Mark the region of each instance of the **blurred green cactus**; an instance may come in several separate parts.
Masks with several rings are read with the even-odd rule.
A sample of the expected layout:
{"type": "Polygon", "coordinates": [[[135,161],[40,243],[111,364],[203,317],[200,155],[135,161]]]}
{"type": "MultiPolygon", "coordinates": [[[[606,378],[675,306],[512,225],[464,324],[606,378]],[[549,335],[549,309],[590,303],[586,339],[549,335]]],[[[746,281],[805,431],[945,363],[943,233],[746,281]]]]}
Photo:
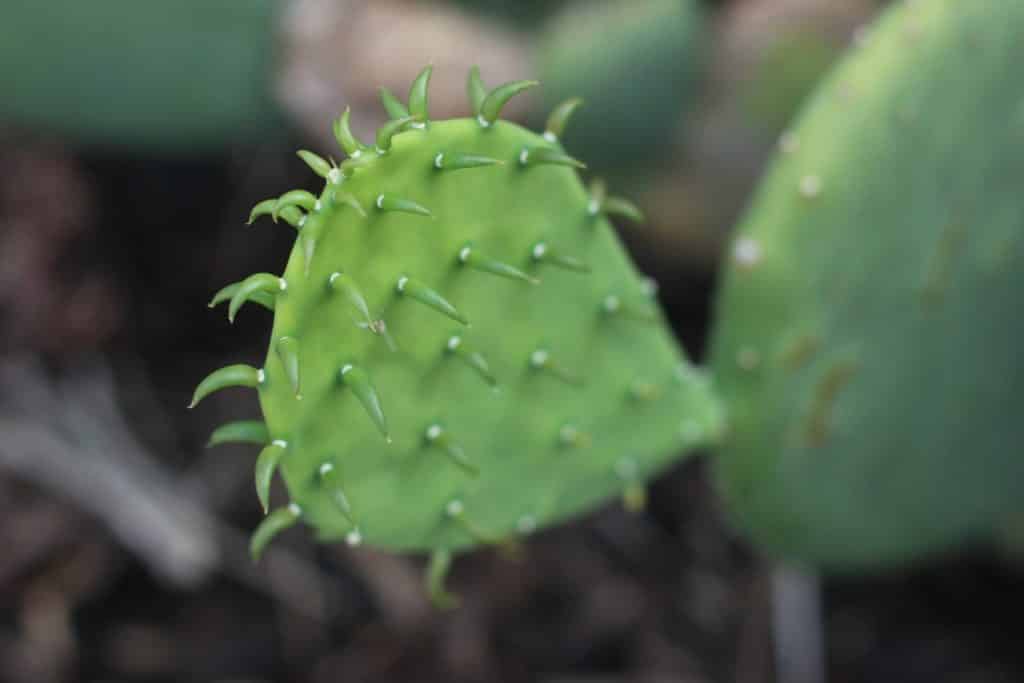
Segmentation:
{"type": "Polygon", "coordinates": [[[776,162],[737,233],[719,304],[712,362],[716,382],[729,411],[729,429],[717,463],[722,491],[740,522],[771,550],[839,570],[888,566],[995,532],[1021,505],[1024,459],[1020,457],[1022,392],[1020,292],[1024,290],[1024,204],[1019,181],[1024,171],[1024,86],[1019,71],[1024,59],[1024,4],[999,0],[930,0],[894,6],[817,93],[797,125],[782,137],[776,162]]]}
{"type": "Polygon", "coordinates": [[[602,173],[626,176],[639,168],[650,168],[671,149],[671,141],[690,108],[697,102],[696,90],[703,62],[704,42],[702,12],[696,0],[644,0],[628,3],[605,1],[576,3],[546,25],[536,50],[544,101],[549,108],[574,95],[585,101],[564,141],[568,150],[582,155],[602,173]]]}
{"type": "Polygon", "coordinates": [[[172,3],[146,3],[129,0],[82,2],[78,0],[6,0],[0,12],[0,87],[6,95],[0,99],[0,119],[72,137],[86,143],[175,153],[220,147],[227,141],[241,141],[271,134],[280,126],[271,95],[270,81],[274,20],[279,5],[271,0],[184,0],[172,3]]]}

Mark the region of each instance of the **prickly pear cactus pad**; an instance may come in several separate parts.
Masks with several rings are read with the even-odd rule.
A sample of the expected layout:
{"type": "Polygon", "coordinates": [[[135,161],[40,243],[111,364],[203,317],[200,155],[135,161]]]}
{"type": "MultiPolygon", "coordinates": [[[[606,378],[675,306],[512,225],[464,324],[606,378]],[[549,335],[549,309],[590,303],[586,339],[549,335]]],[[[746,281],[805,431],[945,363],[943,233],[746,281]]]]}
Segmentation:
{"type": "Polygon", "coordinates": [[[847,569],[893,565],[995,530],[1022,504],[1024,363],[1021,359],[1024,240],[1024,3],[1001,0],[920,0],[896,4],[862,40],[814,99],[800,121],[781,139],[779,156],[736,235],[719,304],[712,363],[717,385],[729,410],[729,426],[717,466],[722,489],[739,521],[771,549],[829,567],[847,569]]]}
{"type": "Polygon", "coordinates": [[[556,109],[543,136],[498,119],[503,103],[534,83],[518,82],[487,91],[474,70],[469,81],[472,118],[430,121],[427,106],[429,68],[414,83],[406,104],[386,91],[381,95],[392,118],[368,145],[351,136],[347,112],[336,122],[335,135],[349,158],[338,166],[306,150],[299,154],[325,182],[319,194],[297,189],[256,205],[252,218],[296,227],[298,237],[283,274],[258,273],[217,293],[212,304],[227,302],[230,316],[266,314],[259,307],[273,309],[273,327],[263,368],[236,365],[216,371],[199,385],[194,403],[215,390],[239,385],[256,389],[265,420],[224,426],[213,439],[254,441],[264,447],[255,464],[256,489],[265,508],[273,510],[253,537],[257,555],[272,535],[301,520],[326,540],[343,539],[401,551],[435,550],[434,578],[448,565],[448,551],[502,541],[577,514],[625,491],[634,505],[642,499],[642,483],[684,450],[704,442],[716,429],[717,417],[705,383],[685,360],[662,319],[652,286],[631,265],[606,217],[640,218],[635,206],[607,194],[599,183],[585,190],[576,172],[582,164],[564,153],[557,140],[576,103],[556,109]],[[276,472],[283,476],[290,499],[270,502],[270,483],[276,472]]]}

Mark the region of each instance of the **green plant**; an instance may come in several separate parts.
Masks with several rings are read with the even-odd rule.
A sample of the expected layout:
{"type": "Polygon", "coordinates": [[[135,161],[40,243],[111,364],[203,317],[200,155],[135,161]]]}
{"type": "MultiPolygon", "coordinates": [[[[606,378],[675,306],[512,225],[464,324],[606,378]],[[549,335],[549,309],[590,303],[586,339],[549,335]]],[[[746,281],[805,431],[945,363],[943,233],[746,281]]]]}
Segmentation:
{"type": "Polygon", "coordinates": [[[711,364],[717,386],[729,410],[729,429],[717,462],[722,491],[738,520],[769,548],[831,569],[890,567],[970,538],[991,536],[1021,507],[1024,458],[1020,457],[1022,392],[1019,297],[1024,288],[1024,207],[1020,181],[1024,167],[1024,90],[1018,67],[1024,60],[1024,4],[1015,2],[934,0],[899,3],[883,17],[810,102],[801,120],[782,139],[779,156],[739,228],[720,298],[711,364]]]}
{"type": "Polygon", "coordinates": [[[482,543],[500,543],[585,510],[624,490],[629,505],[642,504],[642,483],[683,449],[706,442],[719,427],[708,384],[684,359],[662,319],[650,284],[634,270],[605,216],[639,219],[639,211],[625,199],[608,196],[599,182],[586,191],[576,172],[583,164],[565,154],[557,141],[578,102],[556,108],[542,136],[498,119],[504,103],[534,82],[515,82],[487,91],[474,69],[468,82],[473,118],[433,122],[428,115],[429,67],[415,80],[406,105],[385,90],[381,96],[392,120],[378,130],[373,146],[353,137],[346,110],[335,126],[336,137],[349,158],[338,166],[306,150],[298,153],[325,182],[319,194],[297,189],[256,205],[250,220],[266,215],[294,226],[299,234],[283,275],[257,273],[218,292],[210,305],[227,302],[231,320],[248,300],[274,311],[270,347],[262,368],[238,364],[213,372],[196,390],[193,405],[213,391],[236,385],[257,389],[265,421],[226,425],[212,439],[263,443],[254,474],[263,509],[268,509],[272,476],[281,471],[292,501],[270,513],[252,537],[257,556],[272,536],[302,519],[325,540],[345,539],[403,551],[433,551],[431,587],[443,599],[440,578],[454,551],[482,543]]]}

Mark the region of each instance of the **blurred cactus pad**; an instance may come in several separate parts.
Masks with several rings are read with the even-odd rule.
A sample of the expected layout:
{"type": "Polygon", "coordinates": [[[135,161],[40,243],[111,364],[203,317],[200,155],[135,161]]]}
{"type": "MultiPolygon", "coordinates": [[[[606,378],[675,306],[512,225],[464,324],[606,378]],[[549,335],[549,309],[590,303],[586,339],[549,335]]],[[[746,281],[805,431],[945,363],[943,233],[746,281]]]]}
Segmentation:
{"type": "Polygon", "coordinates": [[[704,65],[703,50],[705,43],[702,9],[696,0],[639,0],[635,2],[589,1],[574,3],[547,24],[537,46],[537,60],[544,99],[549,108],[569,97],[578,96],[586,102],[566,136],[565,145],[570,152],[581,154],[597,169],[627,179],[633,170],[652,167],[654,161],[667,155],[688,111],[697,103],[697,83],[704,65]]]}
{"type": "Polygon", "coordinates": [[[256,489],[266,508],[274,473],[282,474],[290,499],[275,507],[253,537],[256,555],[273,535],[301,520],[326,540],[344,539],[402,551],[435,550],[434,577],[447,565],[450,552],[480,544],[501,543],[584,511],[622,493],[631,507],[643,504],[643,482],[687,450],[710,439],[718,429],[718,411],[707,381],[687,362],[663,321],[652,284],[631,265],[607,216],[640,220],[639,210],[628,201],[608,194],[599,181],[585,189],[577,173],[584,164],[567,155],[558,142],[577,103],[556,107],[542,136],[499,118],[503,104],[534,82],[514,82],[488,90],[474,69],[468,82],[471,118],[442,121],[428,118],[429,68],[415,80],[406,103],[385,90],[381,96],[391,118],[368,144],[351,135],[348,111],[336,122],[335,135],[348,157],[340,166],[306,150],[299,154],[324,181],[318,191],[295,190],[258,204],[251,217],[299,232],[288,263],[282,274],[259,273],[219,291],[211,304],[228,303],[229,314],[261,315],[260,306],[273,309],[273,327],[264,366],[235,365],[213,372],[197,389],[194,404],[212,391],[238,386],[256,389],[265,420],[227,425],[212,440],[245,440],[264,445],[255,467],[256,489]]]}
{"type": "Polygon", "coordinates": [[[1024,3],[1001,0],[921,0],[896,4],[858,42],[780,142],[778,156],[738,231],[724,276],[711,362],[716,384],[728,409],[729,423],[718,461],[719,480],[730,509],[754,537],[776,552],[839,570],[891,566],[1004,528],[1015,511],[1021,511],[1024,480],[1021,337],[1020,295],[1024,288],[1024,78],[1024,3]]]}
{"type": "Polygon", "coordinates": [[[270,79],[275,23],[282,4],[267,0],[181,0],[171,3],[112,0],[85,3],[78,0],[5,0],[0,11],[0,85],[6,94],[0,101],[0,119],[39,128],[89,144],[139,151],[181,154],[222,148],[226,141],[237,142],[277,135],[282,123],[271,95],[270,79]]]}

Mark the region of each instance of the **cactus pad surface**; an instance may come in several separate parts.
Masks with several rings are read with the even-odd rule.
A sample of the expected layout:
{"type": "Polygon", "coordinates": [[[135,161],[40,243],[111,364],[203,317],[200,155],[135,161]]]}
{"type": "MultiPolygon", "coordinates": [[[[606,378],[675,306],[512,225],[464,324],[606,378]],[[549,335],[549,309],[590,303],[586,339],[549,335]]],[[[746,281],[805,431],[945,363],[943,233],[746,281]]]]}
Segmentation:
{"type": "Polygon", "coordinates": [[[256,274],[219,292],[213,303],[228,302],[230,315],[266,315],[254,303],[273,310],[273,326],[263,367],[233,366],[215,372],[198,387],[196,401],[212,391],[237,386],[256,388],[265,423],[247,422],[222,428],[215,439],[263,443],[254,473],[259,496],[270,513],[253,537],[256,554],[273,535],[301,520],[325,540],[342,539],[400,551],[436,550],[432,577],[448,565],[450,551],[502,541],[580,513],[624,491],[636,502],[641,484],[679,454],[713,436],[718,418],[705,381],[686,361],[663,320],[650,283],[634,270],[606,215],[638,216],[630,202],[606,195],[600,183],[586,190],[576,171],[583,164],[567,156],[557,140],[574,106],[557,109],[543,136],[498,118],[503,102],[533,83],[521,82],[486,90],[475,71],[468,82],[473,117],[442,121],[428,119],[429,68],[414,83],[406,103],[386,92],[382,97],[391,117],[370,145],[353,138],[345,113],[334,130],[349,159],[338,165],[308,151],[299,154],[324,181],[321,191],[295,190],[257,205],[252,218],[270,217],[297,227],[298,237],[283,274],[256,274]],[[279,500],[269,482],[283,474],[289,500],[279,500]]]}
{"type": "Polygon", "coordinates": [[[921,0],[894,5],[862,39],[780,143],[779,157],[737,233],[720,298],[712,361],[716,383],[729,409],[729,426],[717,468],[721,487],[739,521],[770,549],[833,569],[854,569],[895,565],[993,531],[1021,507],[1024,373],[1020,296],[1024,289],[1024,78],[1024,3],[999,0],[921,0]]]}

